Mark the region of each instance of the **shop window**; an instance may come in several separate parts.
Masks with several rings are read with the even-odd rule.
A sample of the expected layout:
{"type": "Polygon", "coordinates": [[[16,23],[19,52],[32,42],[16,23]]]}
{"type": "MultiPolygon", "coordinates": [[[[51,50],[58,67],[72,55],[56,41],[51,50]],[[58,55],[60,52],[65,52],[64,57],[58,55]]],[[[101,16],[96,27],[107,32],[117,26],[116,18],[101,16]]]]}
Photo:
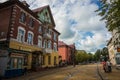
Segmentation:
{"type": "Polygon", "coordinates": [[[22,67],[22,59],[20,58],[18,58],[18,68],[21,69],[22,67]]]}
{"type": "Polygon", "coordinates": [[[17,58],[12,58],[12,68],[17,69],[17,65],[18,67],[17,63],[18,63],[17,60],[18,62],[17,58]]]}
{"type": "Polygon", "coordinates": [[[24,61],[23,65],[25,66],[28,65],[28,56],[26,56],[28,55],[24,56],[24,61]]]}

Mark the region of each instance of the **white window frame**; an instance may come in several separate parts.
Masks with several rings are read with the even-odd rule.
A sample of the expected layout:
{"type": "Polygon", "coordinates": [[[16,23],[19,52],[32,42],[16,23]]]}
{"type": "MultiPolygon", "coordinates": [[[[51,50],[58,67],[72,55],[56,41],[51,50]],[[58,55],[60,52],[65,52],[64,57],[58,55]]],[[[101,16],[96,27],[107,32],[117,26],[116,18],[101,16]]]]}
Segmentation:
{"type": "Polygon", "coordinates": [[[34,33],[32,31],[28,31],[27,38],[27,43],[31,45],[33,45],[34,33]],[[32,34],[32,42],[30,44],[28,41],[28,35],[29,33],[32,34]]]}
{"type": "Polygon", "coordinates": [[[41,47],[42,49],[42,37],[40,36],[38,36],[38,47],[41,47]],[[39,39],[41,39],[40,44],[39,46],[39,39]]]}
{"type": "Polygon", "coordinates": [[[49,39],[48,44],[48,48],[51,49],[51,41],[49,39]]]}
{"type": "Polygon", "coordinates": [[[54,51],[57,51],[57,45],[58,44],[54,43],[54,51]]]}
{"type": "Polygon", "coordinates": [[[18,29],[17,40],[19,42],[24,42],[25,40],[25,29],[23,27],[19,26],[18,29]],[[21,41],[21,39],[19,37],[19,31],[20,29],[24,31],[23,37],[23,41],[21,41]]]}

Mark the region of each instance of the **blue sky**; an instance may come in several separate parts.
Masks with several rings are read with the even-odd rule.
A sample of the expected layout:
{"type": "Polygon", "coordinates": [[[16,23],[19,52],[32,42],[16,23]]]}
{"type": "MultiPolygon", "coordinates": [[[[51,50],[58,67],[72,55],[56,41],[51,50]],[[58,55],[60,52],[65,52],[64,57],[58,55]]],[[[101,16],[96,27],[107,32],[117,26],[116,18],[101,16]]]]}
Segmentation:
{"type": "MultiPolygon", "coordinates": [[[[34,4],[30,5],[30,8],[33,9],[43,6],[47,5],[51,5],[50,6],[56,25],[56,27],[55,27],[61,34],[59,38],[59,40],[63,41],[68,44],[76,43],[75,44],[77,49],[82,50],[86,50],[88,52],[93,52],[93,53],[98,49],[100,49],[106,46],[107,40],[109,40],[111,36],[111,35],[107,30],[105,27],[105,25],[104,21],[100,21],[101,17],[102,16],[98,16],[96,12],[95,14],[95,10],[98,9],[99,5],[99,0],[33,0],[25,0],[29,3],[33,2],[34,4]]],[[[2,0],[0,1],[4,1],[6,0],[2,0]]]]}

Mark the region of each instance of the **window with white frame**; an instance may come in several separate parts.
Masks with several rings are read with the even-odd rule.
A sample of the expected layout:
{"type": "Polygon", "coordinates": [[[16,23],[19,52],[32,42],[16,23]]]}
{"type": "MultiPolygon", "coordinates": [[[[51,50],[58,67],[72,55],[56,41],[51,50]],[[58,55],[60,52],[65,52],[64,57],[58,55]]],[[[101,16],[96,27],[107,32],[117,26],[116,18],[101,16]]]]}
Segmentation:
{"type": "Polygon", "coordinates": [[[46,45],[48,45],[46,40],[44,40],[44,48],[48,48],[48,46],[46,45]]]}
{"type": "Polygon", "coordinates": [[[17,38],[19,42],[24,42],[25,31],[24,28],[20,27],[18,27],[18,34],[17,38]]]}
{"type": "Polygon", "coordinates": [[[48,41],[48,48],[52,49],[51,48],[51,41],[48,41]]]}
{"type": "Polygon", "coordinates": [[[42,32],[42,26],[39,26],[39,27],[38,31],[41,32],[42,32]]]}
{"type": "Polygon", "coordinates": [[[54,33],[54,40],[57,41],[57,35],[58,34],[54,33]]]}
{"type": "Polygon", "coordinates": [[[54,51],[57,51],[57,45],[58,44],[54,43],[54,51]]]}
{"type": "Polygon", "coordinates": [[[27,40],[28,44],[33,44],[33,33],[29,31],[28,34],[28,39],[27,40]]]}
{"type": "Polygon", "coordinates": [[[38,46],[41,47],[42,47],[42,37],[39,36],[38,39],[38,46]]]}

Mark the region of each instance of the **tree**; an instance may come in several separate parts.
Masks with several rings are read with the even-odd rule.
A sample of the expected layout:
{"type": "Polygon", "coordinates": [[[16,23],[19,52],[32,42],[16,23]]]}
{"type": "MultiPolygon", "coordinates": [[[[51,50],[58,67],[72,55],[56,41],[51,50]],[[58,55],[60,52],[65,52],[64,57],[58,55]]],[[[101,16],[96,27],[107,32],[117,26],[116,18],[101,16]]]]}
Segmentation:
{"type": "Polygon", "coordinates": [[[101,54],[101,50],[99,48],[95,53],[95,55],[94,56],[96,61],[98,61],[100,58],[101,54]]]}
{"type": "Polygon", "coordinates": [[[120,28],[119,30],[120,26],[120,0],[100,0],[100,4],[101,4],[98,10],[95,11],[99,13],[97,14],[103,17],[102,18],[101,20],[105,20],[106,22],[106,27],[107,27],[109,31],[113,31],[115,29],[119,29],[118,33],[119,31],[120,33],[120,28]]]}
{"type": "Polygon", "coordinates": [[[87,61],[89,56],[88,55],[86,52],[87,51],[82,50],[78,50],[76,54],[76,62],[79,63],[87,61]]]}
{"type": "Polygon", "coordinates": [[[89,63],[90,62],[94,60],[94,55],[92,53],[88,53],[89,58],[88,59],[89,63]]]}
{"type": "Polygon", "coordinates": [[[101,54],[103,59],[106,61],[109,59],[108,48],[106,47],[105,46],[102,50],[101,54]]]}

